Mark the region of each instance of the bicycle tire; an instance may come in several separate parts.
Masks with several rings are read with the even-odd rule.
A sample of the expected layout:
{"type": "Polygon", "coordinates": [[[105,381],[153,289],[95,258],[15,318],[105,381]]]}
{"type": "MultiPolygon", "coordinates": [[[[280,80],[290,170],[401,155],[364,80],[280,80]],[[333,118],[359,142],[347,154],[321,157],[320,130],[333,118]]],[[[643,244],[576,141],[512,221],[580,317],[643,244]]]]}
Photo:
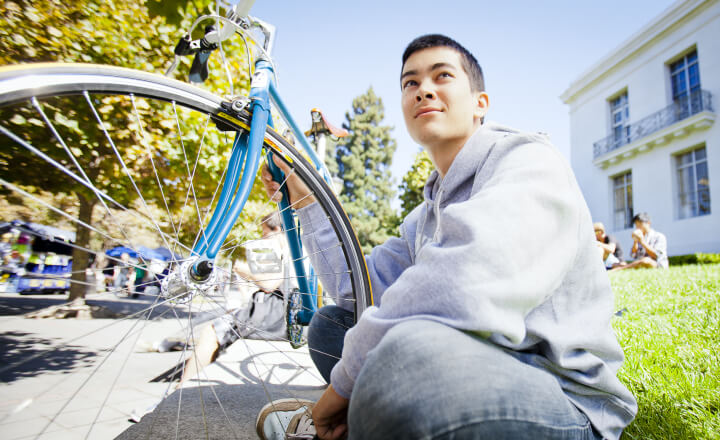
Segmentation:
{"type": "MultiPolygon", "coordinates": [[[[0,68],[0,199],[4,220],[11,220],[7,215],[34,214],[58,221],[52,225],[67,229],[69,224],[76,227],[75,244],[69,243],[78,266],[86,256],[102,254],[107,244],[118,245],[124,237],[130,250],[144,255],[138,246],[150,231],[156,234],[152,245],[165,244],[173,260],[186,255],[192,244],[182,240],[187,231],[182,231],[185,211],[197,211],[197,224],[207,224],[207,211],[203,216],[198,203],[188,208],[190,192],[206,202],[210,188],[196,182],[196,171],[216,156],[202,156],[204,146],[220,154],[222,145],[210,143],[230,137],[236,131],[249,129],[249,113],[230,114],[221,108],[222,99],[202,89],[160,75],[128,69],[99,65],[44,63],[0,68]],[[100,220],[82,215],[82,203],[70,202],[66,193],[95,198],[92,208],[106,211],[100,220]],[[184,162],[188,180],[183,180],[171,165],[184,162]],[[197,152],[192,174],[186,148],[197,152]],[[111,169],[104,161],[114,155],[117,160],[111,169]],[[186,194],[183,207],[173,196],[186,194]],[[125,120],[117,112],[133,109],[125,120]],[[180,158],[176,143],[181,143],[184,159],[180,158]],[[128,193],[133,186],[139,198],[128,193]],[[165,113],[174,113],[174,118],[163,118],[165,113]],[[202,134],[198,123],[205,119],[202,134]],[[197,127],[191,137],[186,130],[197,127]],[[47,206],[58,202],[61,208],[47,206]],[[199,138],[199,145],[188,146],[199,138]]],[[[100,325],[101,319],[88,320],[84,329],[74,321],[5,319],[2,337],[9,348],[0,376],[14,403],[0,414],[0,425],[16,423],[23,434],[45,439],[64,429],[87,436],[141,435],[180,438],[199,435],[180,431],[182,389],[171,394],[167,385],[163,402],[179,400],[174,432],[160,415],[144,425],[144,431],[119,423],[104,423],[107,412],[128,413],[128,406],[114,400],[117,389],[147,388],[146,377],[126,370],[149,363],[137,360],[136,347],[146,333],[157,332],[166,316],[187,335],[182,354],[194,343],[194,319],[208,314],[201,307],[217,300],[217,288],[212,294],[184,305],[143,296],[152,306],[100,325]],[[86,396],[101,389],[100,369],[121,364],[120,373],[114,376],[101,402],[86,396]],[[22,423],[36,406],[62,406],[58,411],[41,415],[50,422],[35,424],[22,423]],[[93,401],[93,411],[81,410],[94,419],[70,430],[66,417],[93,401]],[[44,387],[51,388],[52,402],[42,401],[49,393],[37,391],[44,387]],[[99,334],[123,334],[119,341],[99,334]],[[74,380],[55,380],[69,372],[74,380]],[[189,322],[184,328],[180,315],[189,322]],[[58,365],[42,364],[50,360],[58,365]],[[200,310],[191,309],[198,302],[200,310]]],[[[268,127],[264,145],[278,154],[310,188],[333,228],[337,241],[332,251],[342,253],[351,285],[356,319],[373,301],[362,251],[349,220],[333,193],[311,164],[283,137],[268,127]]],[[[228,435],[247,428],[228,414],[212,386],[198,376],[200,393],[199,402],[206,437],[219,423],[228,425],[228,435]],[[208,408],[216,400],[222,410],[214,415],[208,408]]],[[[69,278],[72,285],[89,288],[86,304],[107,305],[113,310],[129,309],[133,306],[103,296],[75,269],[69,278]]],[[[284,390],[263,384],[263,394],[269,398],[286,397],[284,390]],[[272,397],[269,388],[279,393],[272,397]]],[[[237,244],[226,244],[224,257],[232,260],[237,244]]],[[[217,316],[227,313],[228,305],[212,310],[217,316]]],[[[30,235],[28,222],[15,228],[30,235]]],[[[243,339],[251,358],[259,357],[243,339]]],[[[156,285],[162,275],[155,275],[148,284],[156,285]]],[[[212,199],[205,206],[211,206],[219,189],[216,185],[212,199]]],[[[207,173],[218,168],[207,164],[207,173]]],[[[55,246],[60,240],[56,237],[49,240],[55,246]]]]}

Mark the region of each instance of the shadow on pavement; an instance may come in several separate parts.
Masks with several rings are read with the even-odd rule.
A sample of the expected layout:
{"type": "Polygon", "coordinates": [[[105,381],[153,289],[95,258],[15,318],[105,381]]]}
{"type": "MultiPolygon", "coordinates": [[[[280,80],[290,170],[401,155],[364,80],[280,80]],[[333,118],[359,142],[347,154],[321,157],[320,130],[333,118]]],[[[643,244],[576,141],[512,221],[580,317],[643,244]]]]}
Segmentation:
{"type": "Polygon", "coordinates": [[[65,345],[57,346],[57,340],[38,337],[27,333],[16,331],[10,331],[0,335],[0,381],[7,383],[26,377],[30,377],[49,372],[68,373],[77,368],[92,364],[94,358],[98,353],[81,346],[65,345]],[[34,358],[37,354],[42,356],[34,358]],[[7,367],[7,371],[2,371],[7,367]]]}
{"type": "Polygon", "coordinates": [[[11,296],[0,297],[0,316],[20,315],[35,311],[52,306],[66,303],[67,301],[65,297],[54,297],[46,298],[11,296]]]}
{"type": "MultiPolygon", "coordinates": [[[[68,303],[66,295],[55,297],[50,297],[38,295],[30,296],[15,295],[0,295],[0,316],[22,315],[49,307],[68,303]]],[[[136,299],[125,298],[89,299],[85,300],[88,305],[104,307],[114,312],[126,316],[136,314],[151,307],[158,297],[143,295],[136,299]]],[[[189,317],[186,308],[175,307],[175,312],[171,313],[171,305],[160,304],[153,309],[150,315],[150,319],[161,316],[183,319],[189,317]]],[[[199,316],[195,312],[194,317],[199,316]]]]}
{"type": "Polygon", "coordinates": [[[255,420],[259,411],[268,401],[268,394],[272,400],[293,397],[318,400],[325,387],[294,385],[290,386],[269,384],[261,385],[253,384],[223,385],[203,386],[175,391],[159,404],[156,409],[143,417],[141,421],[124,431],[117,439],[126,440],[140,438],[150,438],[154,440],[171,439],[196,439],[200,438],[221,439],[256,439],[255,420]]]}

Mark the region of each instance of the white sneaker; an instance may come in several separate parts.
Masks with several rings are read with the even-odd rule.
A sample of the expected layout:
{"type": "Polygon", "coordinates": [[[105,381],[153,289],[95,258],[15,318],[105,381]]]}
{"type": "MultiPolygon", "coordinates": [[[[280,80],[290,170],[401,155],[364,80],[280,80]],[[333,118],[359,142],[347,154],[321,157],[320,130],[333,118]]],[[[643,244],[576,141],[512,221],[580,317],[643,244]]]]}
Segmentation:
{"type": "Polygon", "coordinates": [[[310,440],[315,437],[316,431],[312,419],[312,412],[315,402],[303,399],[288,398],[284,399],[276,400],[265,405],[260,411],[256,420],[256,430],[259,437],[263,440],[284,440],[288,439],[299,440],[310,440]]]}

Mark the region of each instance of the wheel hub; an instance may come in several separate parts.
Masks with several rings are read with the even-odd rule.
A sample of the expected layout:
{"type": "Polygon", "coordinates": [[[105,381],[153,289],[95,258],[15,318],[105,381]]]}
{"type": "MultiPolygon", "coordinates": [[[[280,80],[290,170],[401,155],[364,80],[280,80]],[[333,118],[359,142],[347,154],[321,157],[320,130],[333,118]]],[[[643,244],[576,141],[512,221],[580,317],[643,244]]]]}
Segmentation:
{"type": "Polygon", "coordinates": [[[217,272],[210,261],[198,257],[194,257],[187,260],[178,266],[162,280],[161,287],[161,295],[168,300],[176,303],[183,304],[188,303],[196,294],[205,294],[217,286],[217,272]]]}

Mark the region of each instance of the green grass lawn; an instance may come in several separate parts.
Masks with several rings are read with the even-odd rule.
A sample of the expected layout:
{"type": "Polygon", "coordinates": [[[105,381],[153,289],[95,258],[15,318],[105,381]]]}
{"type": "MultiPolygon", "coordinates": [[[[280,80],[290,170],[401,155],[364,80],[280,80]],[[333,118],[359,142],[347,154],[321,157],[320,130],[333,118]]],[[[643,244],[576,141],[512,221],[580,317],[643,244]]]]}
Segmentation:
{"type": "Polygon", "coordinates": [[[720,439],[720,264],[670,267],[667,271],[653,270],[622,271],[609,274],[615,295],[616,309],[626,309],[621,317],[614,317],[613,324],[627,359],[619,372],[620,378],[637,398],[639,406],[637,418],[625,431],[623,439],[720,439]]]}

